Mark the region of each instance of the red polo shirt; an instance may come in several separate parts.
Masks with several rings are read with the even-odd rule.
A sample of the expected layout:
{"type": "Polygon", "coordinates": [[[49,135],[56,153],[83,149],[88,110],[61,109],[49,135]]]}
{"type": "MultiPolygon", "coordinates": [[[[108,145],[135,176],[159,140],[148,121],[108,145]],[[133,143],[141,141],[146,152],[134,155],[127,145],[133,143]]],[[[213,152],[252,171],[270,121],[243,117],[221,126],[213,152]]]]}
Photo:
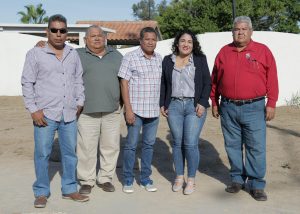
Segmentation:
{"type": "Polygon", "coordinates": [[[278,97],[278,84],[276,64],[274,57],[268,47],[263,44],[255,42],[251,40],[245,49],[239,52],[233,42],[227,45],[222,48],[216,57],[214,67],[212,74],[212,88],[210,96],[213,106],[219,105],[219,99],[220,95],[230,99],[243,100],[256,98],[264,96],[267,96],[267,106],[275,108],[278,97]]]}

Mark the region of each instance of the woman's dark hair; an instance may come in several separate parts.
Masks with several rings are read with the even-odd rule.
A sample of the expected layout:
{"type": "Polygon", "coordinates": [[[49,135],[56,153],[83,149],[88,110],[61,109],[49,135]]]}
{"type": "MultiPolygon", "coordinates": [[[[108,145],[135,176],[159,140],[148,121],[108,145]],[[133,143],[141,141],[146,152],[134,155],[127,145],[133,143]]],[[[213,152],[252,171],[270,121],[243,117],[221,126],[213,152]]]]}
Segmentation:
{"type": "Polygon", "coordinates": [[[179,43],[179,39],[180,39],[182,35],[187,34],[191,36],[193,41],[193,48],[192,53],[196,55],[197,56],[204,55],[204,53],[202,52],[200,44],[196,36],[192,31],[188,30],[184,30],[179,32],[178,32],[174,39],[173,45],[172,46],[172,50],[173,54],[178,55],[179,55],[179,49],[178,47],[179,43]]]}

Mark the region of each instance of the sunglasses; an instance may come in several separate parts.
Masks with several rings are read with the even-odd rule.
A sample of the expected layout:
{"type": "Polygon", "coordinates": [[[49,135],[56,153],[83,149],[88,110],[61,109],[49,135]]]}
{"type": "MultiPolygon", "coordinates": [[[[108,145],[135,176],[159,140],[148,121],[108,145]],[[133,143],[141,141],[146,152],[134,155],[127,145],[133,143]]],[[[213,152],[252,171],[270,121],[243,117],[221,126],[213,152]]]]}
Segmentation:
{"type": "Polygon", "coordinates": [[[58,31],[62,34],[64,34],[68,32],[68,30],[64,28],[59,29],[55,28],[50,28],[50,32],[53,33],[57,33],[58,31]]]}

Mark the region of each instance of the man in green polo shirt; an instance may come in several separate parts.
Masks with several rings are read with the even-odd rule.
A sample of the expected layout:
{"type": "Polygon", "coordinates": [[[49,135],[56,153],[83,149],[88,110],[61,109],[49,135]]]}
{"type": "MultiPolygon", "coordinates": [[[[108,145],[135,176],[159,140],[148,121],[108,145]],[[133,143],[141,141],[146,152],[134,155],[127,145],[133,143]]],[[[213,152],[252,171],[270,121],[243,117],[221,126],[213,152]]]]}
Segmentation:
{"type": "Polygon", "coordinates": [[[84,105],[83,111],[78,120],[78,139],[77,152],[78,158],[77,175],[81,185],[79,192],[82,194],[89,194],[95,183],[105,191],[114,193],[115,189],[112,180],[115,171],[120,148],[120,121],[121,117],[120,92],[119,80],[117,75],[122,60],[122,56],[117,50],[106,47],[106,36],[100,27],[93,25],[88,28],[85,37],[86,47],[77,49],[83,68],[83,78],[85,89],[85,93],[86,99],[84,105]],[[96,173],[97,155],[98,151],[100,156],[100,169],[97,176],[96,173]]]}

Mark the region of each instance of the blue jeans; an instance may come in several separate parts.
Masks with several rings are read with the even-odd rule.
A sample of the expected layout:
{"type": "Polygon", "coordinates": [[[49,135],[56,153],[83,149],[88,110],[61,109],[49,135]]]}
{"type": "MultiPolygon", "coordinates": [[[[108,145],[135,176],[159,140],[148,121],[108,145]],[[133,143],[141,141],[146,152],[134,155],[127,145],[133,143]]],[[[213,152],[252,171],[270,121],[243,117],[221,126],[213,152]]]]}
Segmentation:
{"type": "Polygon", "coordinates": [[[142,127],[142,148],[141,161],[140,184],[145,185],[152,182],[150,178],[151,172],[152,174],[151,166],[153,154],[153,146],[155,142],[159,119],[158,117],[154,118],[145,118],[135,115],[135,123],[132,125],[127,125],[128,133],[126,142],[124,146],[123,155],[124,153],[123,162],[123,181],[124,185],[132,185],[134,180],[134,175],[133,171],[135,160],[136,149],[139,139],[139,134],[142,127]]]}
{"type": "Polygon", "coordinates": [[[187,163],[188,177],[194,178],[198,168],[200,157],[198,146],[200,133],[204,124],[206,117],[207,112],[205,111],[203,115],[199,118],[196,114],[193,98],[181,100],[172,98],[172,100],[168,108],[168,116],[167,120],[173,137],[173,143],[172,147],[173,151],[173,158],[175,170],[177,176],[184,175],[184,161],[186,157],[187,163]]]}
{"type": "Polygon", "coordinates": [[[75,152],[77,141],[77,121],[75,120],[71,122],[66,123],[63,119],[59,122],[54,121],[47,118],[44,119],[48,122],[48,126],[44,127],[34,126],[34,137],[35,143],[34,160],[35,168],[36,180],[33,185],[33,189],[35,197],[42,196],[50,196],[50,184],[48,172],[49,158],[52,148],[55,133],[56,129],[58,132],[59,142],[61,154],[61,159],[62,169],[63,173],[61,183],[62,188],[61,189],[63,194],[67,194],[72,193],[77,191],[76,171],[77,161],[77,157],[75,152]]]}
{"type": "Polygon", "coordinates": [[[261,100],[250,104],[238,105],[231,103],[222,101],[220,107],[221,125],[225,143],[225,147],[229,160],[231,168],[230,170],[230,174],[232,182],[244,184],[246,181],[250,189],[265,189],[265,182],[264,178],[266,171],[266,132],[265,109],[265,100],[261,100]]]}

